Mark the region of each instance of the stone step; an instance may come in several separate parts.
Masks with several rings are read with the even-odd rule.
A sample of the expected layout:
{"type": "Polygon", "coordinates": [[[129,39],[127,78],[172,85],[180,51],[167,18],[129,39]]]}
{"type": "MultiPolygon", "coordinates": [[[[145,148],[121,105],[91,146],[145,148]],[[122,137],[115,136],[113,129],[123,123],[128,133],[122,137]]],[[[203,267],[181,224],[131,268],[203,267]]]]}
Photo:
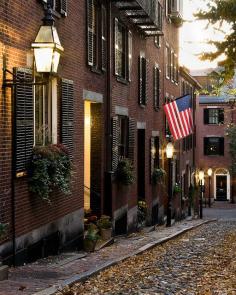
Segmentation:
{"type": "Polygon", "coordinates": [[[8,279],[8,275],[9,267],[6,265],[2,265],[0,262],[0,281],[6,280],[8,279]]]}

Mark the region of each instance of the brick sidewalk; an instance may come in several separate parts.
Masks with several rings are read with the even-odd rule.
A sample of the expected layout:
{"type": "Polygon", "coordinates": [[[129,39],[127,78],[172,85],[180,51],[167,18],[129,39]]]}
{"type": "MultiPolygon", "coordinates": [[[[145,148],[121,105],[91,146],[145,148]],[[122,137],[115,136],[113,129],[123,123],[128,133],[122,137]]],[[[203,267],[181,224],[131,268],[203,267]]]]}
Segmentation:
{"type": "Polygon", "coordinates": [[[147,249],[174,237],[184,232],[207,222],[208,221],[196,220],[190,221],[182,221],[169,228],[162,226],[151,232],[147,233],[136,233],[126,237],[121,237],[117,238],[114,244],[86,256],[75,253],[67,253],[54,257],[40,260],[34,263],[19,267],[10,269],[9,278],[8,280],[0,282],[0,295],[28,295],[32,294],[43,295],[47,295],[51,294],[59,288],[85,277],[91,275],[94,271],[98,271],[106,267],[133,255],[138,254],[147,249]]]}

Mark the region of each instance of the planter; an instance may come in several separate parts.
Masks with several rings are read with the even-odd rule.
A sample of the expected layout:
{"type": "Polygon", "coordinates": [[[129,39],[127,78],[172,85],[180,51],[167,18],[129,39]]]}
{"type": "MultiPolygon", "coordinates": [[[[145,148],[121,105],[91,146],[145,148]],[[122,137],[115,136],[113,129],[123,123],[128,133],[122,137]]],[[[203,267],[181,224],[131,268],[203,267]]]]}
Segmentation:
{"type": "Polygon", "coordinates": [[[112,235],[112,228],[108,228],[108,229],[101,228],[100,231],[100,233],[102,240],[107,240],[111,239],[112,235]]]}
{"type": "Polygon", "coordinates": [[[86,252],[94,252],[96,246],[97,240],[93,240],[87,239],[85,238],[83,243],[84,249],[86,252]]]}

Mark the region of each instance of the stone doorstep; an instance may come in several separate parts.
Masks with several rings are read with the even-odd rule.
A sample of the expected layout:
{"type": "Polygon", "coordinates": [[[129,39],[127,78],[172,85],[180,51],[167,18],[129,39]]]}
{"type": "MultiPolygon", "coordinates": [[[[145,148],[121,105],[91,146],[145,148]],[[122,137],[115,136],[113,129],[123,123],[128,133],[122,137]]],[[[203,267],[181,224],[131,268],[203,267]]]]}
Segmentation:
{"type": "Polygon", "coordinates": [[[166,242],[186,232],[199,227],[200,226],[207,223],[216,221],[214,220],[216,219],[213,219],[209,220],[203,220],[196,224],[188,227],[184,227],[183,229],[178,230],[174,233],[173,233],[168,236],[158,239],[157,241],[151,242],[138,249],[132,253],[107,262],[103,264],[92,269],[77,275],[71,277],[60,284],[56,284],[51,287],[48,288],[33,294],[31,295],[52,295],[57,291],[62,290],[64,287],[72,285],[75,283],[80,281],[84,281],[90,277],[97,274],[107,268],[117,264],[133,256],[142,254],[145,251],[153,248],[158,245],[166,242]]]}
{"type": "Polygon", "coordinates": [[[6,280],[8,279],[8,275],[9,267],[6,265],[2,265],[0,262],[0,281],[6,280]]]}

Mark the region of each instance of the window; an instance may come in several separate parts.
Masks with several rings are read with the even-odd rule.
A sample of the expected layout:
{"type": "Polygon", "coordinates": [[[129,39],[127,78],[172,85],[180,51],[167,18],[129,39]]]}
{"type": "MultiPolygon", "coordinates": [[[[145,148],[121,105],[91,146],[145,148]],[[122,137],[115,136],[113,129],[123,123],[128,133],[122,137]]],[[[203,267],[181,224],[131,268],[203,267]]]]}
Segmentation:
{"type": "Polygon", "coordinates": [[[118,154],[119,160],[124,158],[128,157],[128,117],[124,116],[118,116],[118,154]]]}
{"type": "Polygon", "coordinates": [[[126,27],[117,19],[115,19],[115,75],[119,78],[121,78],[125,80],[130,80],[131,78],[131,74],[132,54],[132,35],[130,31],[128,31],[126,27]]]}
{"type": "MultiPolygon", "coordinates": [[[[57,123],[56,125],[57,119],[57,82],[55,78],[51,82],[46,85],[35,85],[34,110],[34,141],[35,145],[45,145],[57,142],[57,123]]],[[[36,82],[42,78],[36,77],[36,82]]]]}
{"type": "MultiPolygon", "coordinates": [[[[171,137],[171,133],[168,121],[166,115],[165,116],[165,120],[164,118],[165,124],[165,135],[167,138],[171,137]]],[[[165,103],[167,103],[171,102],[171,101],[167,96],[165,99],[165,103]]]]}
{"type": "Polygon", "coordinates": [[[204,124],[223,124],[224,122],[224,109],[214,108],[206,108],[208,109],[204,109],[204,124]]]}
{"type": "Polygon", "coordinates": [[[139,104],[143,106],[145,106],[147,103],[147,95],[148,77],[148,61],[145,57],[140,55],[139,60],[139,104]]]}
{"type": "Polygon", "coordinates": [[[205,137],[204,140],[204,155],[224,155],[224,138],[222,137],[205,137]]]}
{"type": "Polygon", "coordinates": [[[92,67],[93,70],[101,70],[106,71],[106,10],[105,6],[100,4],[95,0],[88,0],[87,3],[87,53],[88,65],[92,67]]]}
{"type": "Polygon", "coordinates": [[[160,71],[157,65],[156,67],[155,65],[154,70],[154,75],[153,88],[154,88],[153,90],[154,94],[153,92],[154,98],[154,107],[157,111],[159,109],[160,105],[160,71]]]}

